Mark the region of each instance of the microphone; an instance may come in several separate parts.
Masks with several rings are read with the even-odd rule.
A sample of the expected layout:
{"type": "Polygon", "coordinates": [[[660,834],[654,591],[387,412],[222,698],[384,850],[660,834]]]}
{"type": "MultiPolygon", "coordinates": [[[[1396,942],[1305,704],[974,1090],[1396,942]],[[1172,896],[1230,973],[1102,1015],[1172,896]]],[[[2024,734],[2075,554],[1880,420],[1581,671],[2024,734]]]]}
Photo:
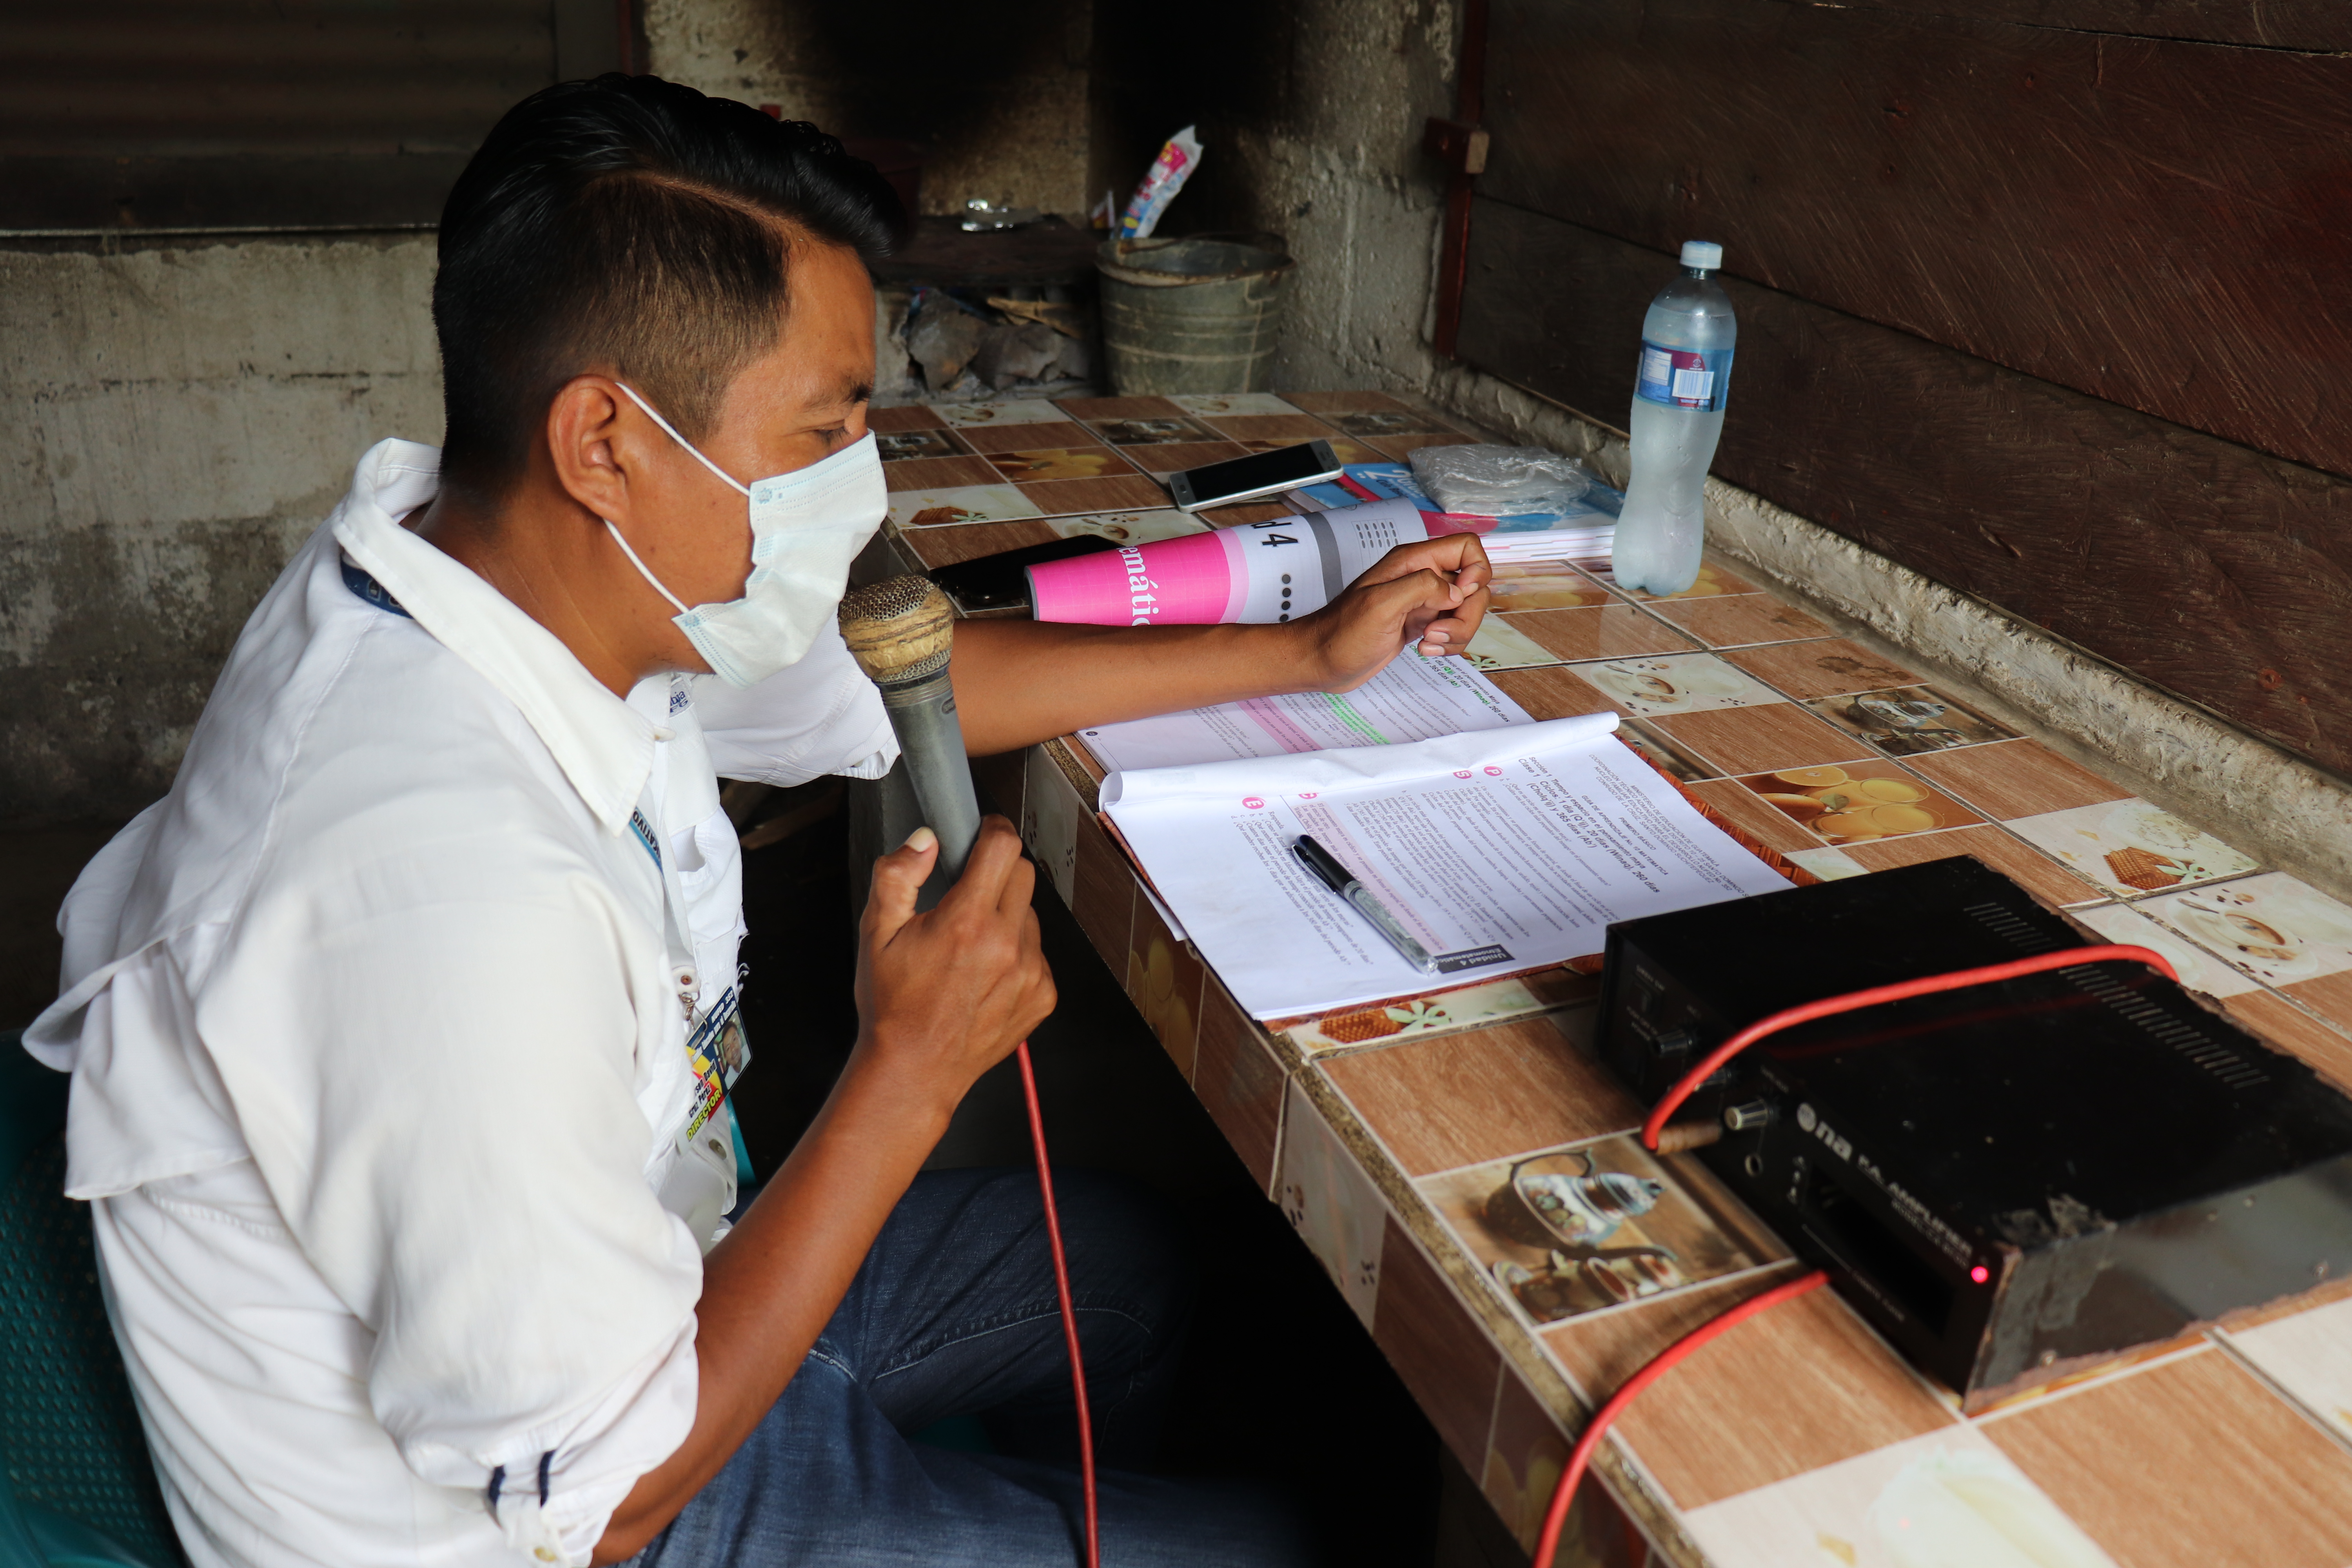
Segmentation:
{"type": "Polygon", "coordinates": [[[944,886],[961,876],[981,823],[950,675],[955,615],[946,595],[928,578],[906,574],[851,591],[840,603],[839,624],[844,639],[863,672],[877,684],[925,820],[940,840],[937,871],[944,886]]]}

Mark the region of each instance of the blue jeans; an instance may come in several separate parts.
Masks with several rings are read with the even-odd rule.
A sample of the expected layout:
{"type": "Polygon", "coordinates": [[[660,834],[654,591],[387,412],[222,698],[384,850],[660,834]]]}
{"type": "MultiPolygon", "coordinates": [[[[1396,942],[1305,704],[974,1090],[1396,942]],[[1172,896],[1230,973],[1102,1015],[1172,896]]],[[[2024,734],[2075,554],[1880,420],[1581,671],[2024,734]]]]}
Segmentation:
{"type": "MultiPolygon", "coordinates": [[[[832,1320],[774,1406],[723,1468],[633,1563],[642,1568],[864,1568],[871,1563],[1058,1568],[1082,1562],[1083,1515],[1067,1360],[1034,1172],[962,1169],[921,1174],[897,1207],[832,1320]],[[967,1414],[982,1416],[996,1454],[958,1453],[909,1441],[906,1434],[967,1414]]],[[[1151,1207],[1105,1179],[1069,1171],[1055,1177],[1097,1437],[1102,1558],[1108,1568],[1288,1568],[1313,1557],[1297,1521],[1269,1500],[1233,1485],[1152,1478],[1115,1468],[1144,1460],[1176,1366],[1192,1291],[1181,1241],[1151,1207]]]]}

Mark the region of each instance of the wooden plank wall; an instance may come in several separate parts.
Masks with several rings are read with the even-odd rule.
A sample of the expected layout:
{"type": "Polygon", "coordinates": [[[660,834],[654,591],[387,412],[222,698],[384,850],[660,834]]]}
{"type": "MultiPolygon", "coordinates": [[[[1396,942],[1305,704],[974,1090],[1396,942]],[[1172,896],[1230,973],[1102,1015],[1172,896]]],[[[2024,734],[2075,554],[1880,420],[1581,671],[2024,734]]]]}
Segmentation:
{"type": "Polygon", "coordinates": [[[2352,767],[2352,313],[2342,261],[2352,237],[2352,58],[2307,51],[2352,46],[2352,6],[2189,0],[1896,0],[1845,7],[1771,0],[1495,0],[1485,102],[1494,146],[1473,216],[1458,351],[1471,363],[1622,426],[1642,310],[1685,237],[1723,240],[1742,337],[1717,473],[1954,586],[1976,593],[2341,773],[2352,767]]]}

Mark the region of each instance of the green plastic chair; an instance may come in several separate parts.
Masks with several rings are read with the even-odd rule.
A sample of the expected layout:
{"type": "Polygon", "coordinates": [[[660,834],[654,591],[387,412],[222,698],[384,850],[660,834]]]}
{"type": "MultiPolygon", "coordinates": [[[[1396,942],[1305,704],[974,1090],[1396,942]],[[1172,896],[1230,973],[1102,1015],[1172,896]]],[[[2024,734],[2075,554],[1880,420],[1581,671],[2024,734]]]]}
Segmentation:
{"type": "Polygon", "coordinates": [[[21,1030],[0,1031],[0,1457],[6,1469],[0,1489],[0,1568],[184,1568],[101,1301],[88,1206],[63,1197],[67,1079],[35,1062],[21,1047],[21,1030]]]}

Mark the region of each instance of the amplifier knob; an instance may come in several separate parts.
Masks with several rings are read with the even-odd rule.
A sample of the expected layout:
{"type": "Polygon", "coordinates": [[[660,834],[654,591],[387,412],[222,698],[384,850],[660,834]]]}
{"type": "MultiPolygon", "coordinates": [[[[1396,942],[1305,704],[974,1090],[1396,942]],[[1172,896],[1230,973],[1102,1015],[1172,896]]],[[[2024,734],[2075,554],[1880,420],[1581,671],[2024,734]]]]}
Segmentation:
{"type": "Polygon", "coordinates": [[[1727,1131],[1738,1132],[1759,1129],[1771,1125],[1777,1119],[1777,1112],[1769,1102],[1759,1100],[1727,1108],[1723,1113],[1722,1119],[1727,1131]]]}

